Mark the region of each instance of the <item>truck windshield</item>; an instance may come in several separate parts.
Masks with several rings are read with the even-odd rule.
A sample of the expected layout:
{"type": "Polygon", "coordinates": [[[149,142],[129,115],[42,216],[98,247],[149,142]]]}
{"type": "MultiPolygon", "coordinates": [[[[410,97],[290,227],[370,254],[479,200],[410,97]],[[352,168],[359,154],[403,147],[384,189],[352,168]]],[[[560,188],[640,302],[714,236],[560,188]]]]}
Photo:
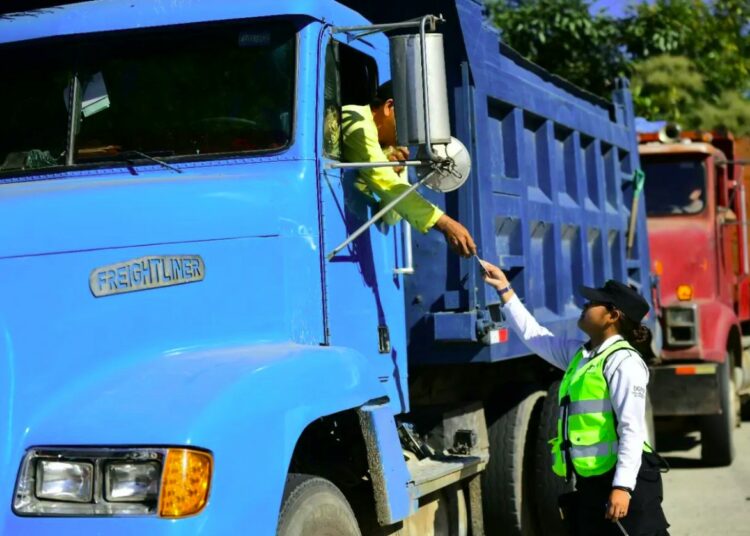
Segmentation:
{"type": "Polygon", "coordinates": [[[290,23],[268,22],[190,27],[93,35],[84,39],[3,46],[0,50],[3,80],[0,86],[0,101],[3,106],[3,127],[0,131],[0,173],[28,169],[52,169],[66,164],[66,152],[71,105],[76,101],[70,98],[74,75],[79,80],[81,113],[72,158],[74,165],[105,163],[120,160],[136,151],[159,159],[227,153],[278,151],[291,143],[295,60],[295,29],[290,23]]]}
{"type": "Polygon", "coordinates": [[[678,157],[644,157],[641,163],[646,176],[644,191],[648,216],[686,215],[699,214],[704,210],[706,200],[705,167],[701,159],[678,157]]]}

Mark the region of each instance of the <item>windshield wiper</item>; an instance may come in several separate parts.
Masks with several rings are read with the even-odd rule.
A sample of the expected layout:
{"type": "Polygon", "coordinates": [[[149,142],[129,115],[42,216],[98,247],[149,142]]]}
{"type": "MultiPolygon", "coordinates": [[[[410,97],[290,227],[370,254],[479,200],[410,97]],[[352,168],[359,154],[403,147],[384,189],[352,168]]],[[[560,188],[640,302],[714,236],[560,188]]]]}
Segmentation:
{"type": "Polygon", "coordinates": [[[166,168],[174,171],[178,173],[182,173],[182,170],[171,165],[157,158],[137,150],[127,150],[119,154],[123,155],[130,154],[134,154],[139,156],[145,159],[149,160],[166,168]]]}

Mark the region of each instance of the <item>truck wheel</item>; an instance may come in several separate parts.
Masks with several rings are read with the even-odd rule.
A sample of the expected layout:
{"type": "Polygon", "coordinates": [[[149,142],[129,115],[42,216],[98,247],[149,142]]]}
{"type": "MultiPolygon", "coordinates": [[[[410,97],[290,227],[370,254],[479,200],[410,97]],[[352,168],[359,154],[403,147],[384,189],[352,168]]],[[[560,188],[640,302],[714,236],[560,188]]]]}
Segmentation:
{"type": "Polygon", "coordinates": [[[702,461],[708,465],[717,466],[726,466],[732,463],[735,452],[733,440],[733,434],[737,412],[736,401],[736,390],[731,369],[732,355],[728,353],[723,364],[719,364],[717,371],[721,414],[701,417],[701,435],[702,451],[701,455],[702,461]]]}
{"type": "Polygon", "coordinates": [[[560,380],[550,386],[543,403],[535,446],[535,474],[534,478],[535,492],[536,515],[540,526],[540,533],[546,536],[565,536],[567,533],[560,517],[558,502],[559,495],[574,491],[574,481],[566,483],[564,479],[554,474],[551,467],[551,448],[547,441],[557,435],[557,421],[559,417],[559,409],[558,396],[560,380]]]}
{"type": "Polygon", "coordinates": [[[490,460],[482,479],[483,507],[486,534],[501,534],[509,536],[531,536],[535,534],[533,504],[533,443],[527,439],[537,430],[543,398],[546,392],[529,387],[524,390],[524,394],[512,400],[505,399],[489,409],[489,424],[488,429],[490,448],[490,460]]]}
{"type": "Polygon", "coordinates": [[[290,474],[287,479],[278,523],[277,536],[315,536],[324,534],[331,536],[362,536],[355,515],[346,499],[339,489],[329,481],[319,477],[303,474],[290,474]]]}

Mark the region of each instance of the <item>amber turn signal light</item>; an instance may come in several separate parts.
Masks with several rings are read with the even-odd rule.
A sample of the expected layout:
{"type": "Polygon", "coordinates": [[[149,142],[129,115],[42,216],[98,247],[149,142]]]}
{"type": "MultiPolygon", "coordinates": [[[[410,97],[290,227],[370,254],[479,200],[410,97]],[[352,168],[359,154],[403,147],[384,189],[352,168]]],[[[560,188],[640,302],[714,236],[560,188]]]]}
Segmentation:
{"type": "Polygon", "coordinates": [[[178,518],[194,515],[200,512],[207,503],[212,473],[213,458],[209,453],[190,449],[169,449],[166,458],[162,474],[162,481],[159,505],[159,516],[169,518],[178,518]]]}
{"type": "Polygon", "coordinates": [[[693,295],[693,289],[691,285],[682,284],[678,286],[676,294],[677,294],[677,298],[681,301],[688,301],[692,299],[693,295]]]}

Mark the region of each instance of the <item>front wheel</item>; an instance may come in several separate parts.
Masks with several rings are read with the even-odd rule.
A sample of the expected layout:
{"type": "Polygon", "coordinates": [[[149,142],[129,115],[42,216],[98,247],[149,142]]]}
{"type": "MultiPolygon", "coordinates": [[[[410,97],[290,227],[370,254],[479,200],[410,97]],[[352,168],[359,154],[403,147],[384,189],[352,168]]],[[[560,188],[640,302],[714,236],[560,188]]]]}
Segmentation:
{"type": "Polygon", "coordinates": [[[735,453],[733,435],[738,409],[736,401],[736,388],[731,368],[732,358],[731,353],[727,353],[725,361],[719,364],[717,373],[718,377],[718,387],[721,413],[702,417],[701,422],[701,437],[702,449],[701,458],[704,463],[714,466],[726,466],[731,464],[735,453]]]}
{"type": "Polygon", "coordinates": [[[362,536],[356,518],[347,500],[338,488],[328,480],[316,476],[301,474],[290,474],[287,479],[279,520],[277,536],[316,536],[320,535],[335,536],[362,536]]]}

